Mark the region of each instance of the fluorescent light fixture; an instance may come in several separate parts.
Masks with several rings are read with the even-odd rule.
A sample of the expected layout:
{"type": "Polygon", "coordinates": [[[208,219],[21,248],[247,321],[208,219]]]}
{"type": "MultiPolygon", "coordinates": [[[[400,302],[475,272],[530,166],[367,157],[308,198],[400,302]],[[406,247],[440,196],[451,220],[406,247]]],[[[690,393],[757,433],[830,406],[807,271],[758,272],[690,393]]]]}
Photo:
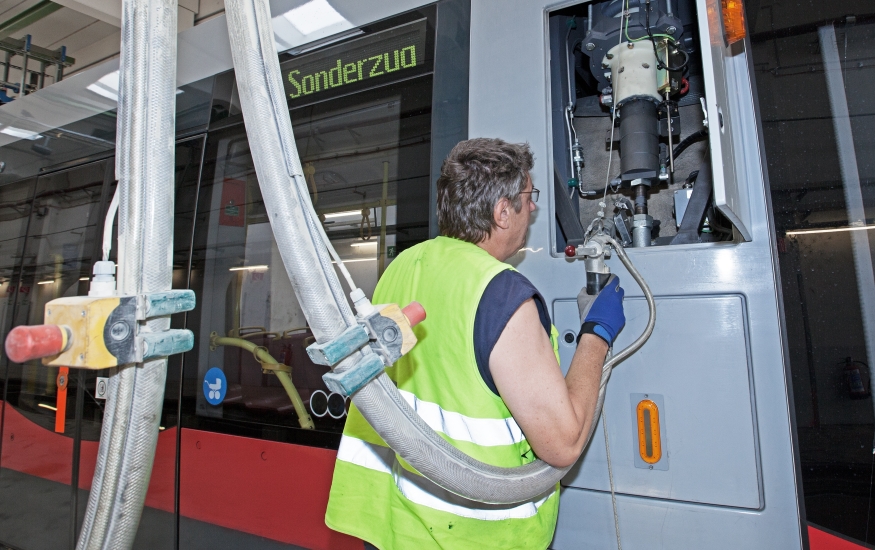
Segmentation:
{"type": "MultiPolygon", "coordinates": [[[[116,102],[118,101],[118,94],[120,83],[119,71],[117,70],[104,76],[94,83],[86,87],[86,89],[101,96],[116,102]]],[[[182,89],[176,89],[176,95],[184,93],[182,89]]]]}
{"type": "Polygon", "coordinates": [[[159,431],[164,431],[166,428],[163,426],[159,426],[159,431]]]}
{"type": "Polygon", "coordinates": [[[17,138],[31,140],[31,141],[43,138],[43,136],[37,132],[35,132],[10,126],[7,126],[0,130],[0,134],[1,133],[17,138]]]}
{"type": "Polygon", "coordinates": [[[377,241],[375,239],[374,241],[370,241],[354,242],[350,244],[351,247],[355,247],[356,248],[360,247],[364,247],[372,245],[376,246],[377,245],[377,241]]]}
{"type": "Polygon", "coordinates": [[[117,70],[104,76],[94,83],[86,87],[86,89],[103,97],[116,102],[118,101],[119,80],[119,71],[117,70]]]}
{"type": "Polygon", "coordinates": [[[845,232],[875,229],[875,225],[865,225],[863,226],[854,226],[834,228],[814,229],[805,229],[786,231],[786,236],[824,233],[845,232]]]}
{"type": "Polygon", "coordinates": [[[36,284],[43,285],[52,284],[56,281],[52,280],[48,280],[44,281],[41,281],[36,284]]]}
{"type": "Polygon", "coordinates": [[[350,23],[346,19],[329,4],[327,0],[312,0],[283,14],[283,17],[302,34],[306,36],[333,25],[343,23],[350,23]]]}
{"type": "MultiPolygon", "coordinates": [[[[358,258],[360,259],[355,259],[341,260],[344,264],[357,262],[376,261],[378,260],[375,258],[358,258]]],[[[335,261],[330,262],[334,264],[338,263],[335,261]]]]}
{"type": "Polygon", "coordinates": [[[78,280],[80,281],[88,281],[91,279],[88,277],[83,277],[78,280]]]}
{"type": "Polygon", "coordinates": [[[320,48],[357,36],[364,34],[364,31],[357,29],[351,29],[344,32],[329,36],[323,39],[316,40],[300,47],[289,49],[287,53],[296,56],[301,55],[310,51],[320,48]]]}
{"type": "Polygon", "coordinates": [[[326,219],[343,217],[355,215],[361,215],[361,210],[353,210],[349,211],[346,211],[323,214],[326,219]]]}
{"type": "Polygon", "coordinates": [[[57,411],[57,408],[53,406],[43,403],[39,403],[38,406],[43,408],[48,409],[52,411],[57,411]]]}
{"type": "Polygon", "coordinates": [[[229,271],[251,271],[266,270],[270,267],[267,265],[255,265],[251,266],[243,266],[230,268],[229,271]]]}

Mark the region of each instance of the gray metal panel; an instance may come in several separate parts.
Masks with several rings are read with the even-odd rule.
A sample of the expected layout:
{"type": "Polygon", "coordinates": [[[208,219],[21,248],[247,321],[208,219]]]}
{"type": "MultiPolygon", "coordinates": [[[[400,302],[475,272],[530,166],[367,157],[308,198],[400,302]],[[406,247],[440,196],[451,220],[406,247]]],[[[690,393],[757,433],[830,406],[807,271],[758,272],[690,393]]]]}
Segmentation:
{"type": "MultiPolygon", "coordinates": [[[[761,508],[756,437],[754,430],[744,302],[740,295],[657,298],[657,323],[651,340],[638,352],[614,370],[609,384],[604,408],[607,418],[616,491],[620,493],[753,509],[761,508]],[[669,470],[645,470],[635,466],[637,429],[629,413],[630,393],[660,393],[665,401],[665,420],[670,439],[663,448],[671,463],[669,470]]],[[[601,423],[584,457],[563,480],[563,485],[607,491],[609,487],[603,430],[601,423]]],[[[648,318],[644,299],[633,298],[625,301],[627,325],[617,338],[615,349],[620,350],[640,334],[648,318]]],[[[554,323],[561,332],[579,324],[576,301],[556,301],[554,305],[554,323]]],[[[562,343],[563,371],[570,365],[569,345],[562,343]]]]}
{"type": "MultiPolygon", "coordinates": [[[[621,528],[621,541],[623,550],[652,550],[656,549],[679,550],[773,550],[777,548],[800,548],[799,536],[793,532],[782,531],[769,523],[768,515],[729,508],[705,506],[617,495],[618,514],[621,528]]],[[[558,550],[609,550],[617,547],[610,493],[570,488],[565,488],[561,495],[559,521],[551,548],[558,550]]],[[[774,516],[791,512],[777,503],[774,516]]]]}
{"type": "MultiPolygon", "coordinates": [[[[701,244],[628,250],[631,258],[658,296],[744,295],[748,323],[748,345],[756,430],[758,434],[763,509],[755,510],[682,503],[661,499],[621,496],[619,518],[625,548],[800,548],[802,527],[799,513],[788,399],[776,294],[777,282],[773,262],[764,183],[759,162],[759,143],[754,124],[735,126],[739,158],[756,160],[739,176],[746,178],[743,196],[749,206],[751,242],[735,244],[701,244]]],[[[532,178],[542,194],[524,251],[510,261],[540,289],[547,301],[573,300],[585,282],[584,266],[551,252],[555,229],[552,184],[552,157],[546,11],[572,4],[518,0],[472,0],[472,13],[469,136],[495,136],[530,144],[537,159],[532,178]],[[511,59],[511,65],[496,61],[511,59]]],[[[556,548],[610,548],[616,544],[609,496],[602,492],[569,488],[563,490],[556,548]]],[[[642,296],[618,261],[612,259],[608,264],[620,277],[630,299],[642,296]]],[[[657,327],[687,329],[688,320],[666,314],[657,317],[657,327]]],[[[654,358],[671,351],[670,343],[659,336],[650,341],[654,358]]],[[[684,367],[660,362],[649,366],[657,376],[684,367]]],[[[683,436],[673,422],[670,427],[671,445],[683,436]]],[[[738,78],[733,93],[751,94],[738,78]]],[[[738,58],[739,68],[746,68],[747,59],[738,58]]],[[[618,376],[627,365],[620,364],[614,374],[618,376]]],[[[623,434],[617,441],[630,439],[632,434],[623,434]]],[[[614,417],[628,416],[625,408],[614,417]]],[[[673,461],[669,472],[677,472],[673,461]]],[[[704,0],[696,2],[704,10],[704,0]]]]}

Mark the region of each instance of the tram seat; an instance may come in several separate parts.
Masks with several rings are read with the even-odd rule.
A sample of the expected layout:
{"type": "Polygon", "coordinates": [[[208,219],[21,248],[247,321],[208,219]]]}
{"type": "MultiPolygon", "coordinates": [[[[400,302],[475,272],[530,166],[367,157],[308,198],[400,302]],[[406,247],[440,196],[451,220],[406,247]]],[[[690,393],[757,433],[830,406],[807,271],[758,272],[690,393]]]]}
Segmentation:
{"type": "Polygon", "coordinates": [[[243,397],[243,386],[239,384],[229,382],[225,398],[223,400],[223,404],[236,403],[242,401],[243,397]]]}

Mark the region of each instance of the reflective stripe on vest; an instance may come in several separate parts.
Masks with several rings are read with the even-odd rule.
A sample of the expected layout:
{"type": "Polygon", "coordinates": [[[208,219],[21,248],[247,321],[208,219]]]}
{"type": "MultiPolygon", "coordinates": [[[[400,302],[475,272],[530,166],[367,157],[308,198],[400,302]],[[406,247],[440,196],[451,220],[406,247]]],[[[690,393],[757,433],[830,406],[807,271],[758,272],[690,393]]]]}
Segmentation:
{"type": "Polygon", "coordinates": [[[400,394],[405,400],[432,429],[458,441],[467,441],[482,446],[493,446],[510,445],[521,442],[526,439],[518,425],[512,417],[502,419],[472,418],[455,412],[443,410],[438,404],[422,400],[409,391],[399,390],[400,394]]]}
{"type": "Polygon", "coordinates": [[[491,505],[472,501],[446,491],[422,476],[410,472],[399,465],[391,448],[375,445],[350,436],[343,436],[338,452],[337,459],[379,472],[393,475],[398,490],[410,501],[437,510],[454,514],[461,517],[489,521],[498,521],[510,519],[522,519],[534,516],[538,510],[553,493],[553,488],[543,495],[527,502],[511,506],[491,505]]]}

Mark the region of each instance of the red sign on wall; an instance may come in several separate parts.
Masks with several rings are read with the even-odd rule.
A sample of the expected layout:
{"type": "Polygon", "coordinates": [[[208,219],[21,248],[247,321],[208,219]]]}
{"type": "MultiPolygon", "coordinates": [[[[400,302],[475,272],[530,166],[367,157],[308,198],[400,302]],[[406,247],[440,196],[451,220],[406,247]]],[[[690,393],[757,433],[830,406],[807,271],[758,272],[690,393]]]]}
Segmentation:
{"type": "Polygon", "coordinates": [[[243,227],[245,224],[245,209],[246,187],[245,181],[233,179],[225,179],[222,188],[221,201],[219,217],[219,224],[225,226],[243,227]]]}

